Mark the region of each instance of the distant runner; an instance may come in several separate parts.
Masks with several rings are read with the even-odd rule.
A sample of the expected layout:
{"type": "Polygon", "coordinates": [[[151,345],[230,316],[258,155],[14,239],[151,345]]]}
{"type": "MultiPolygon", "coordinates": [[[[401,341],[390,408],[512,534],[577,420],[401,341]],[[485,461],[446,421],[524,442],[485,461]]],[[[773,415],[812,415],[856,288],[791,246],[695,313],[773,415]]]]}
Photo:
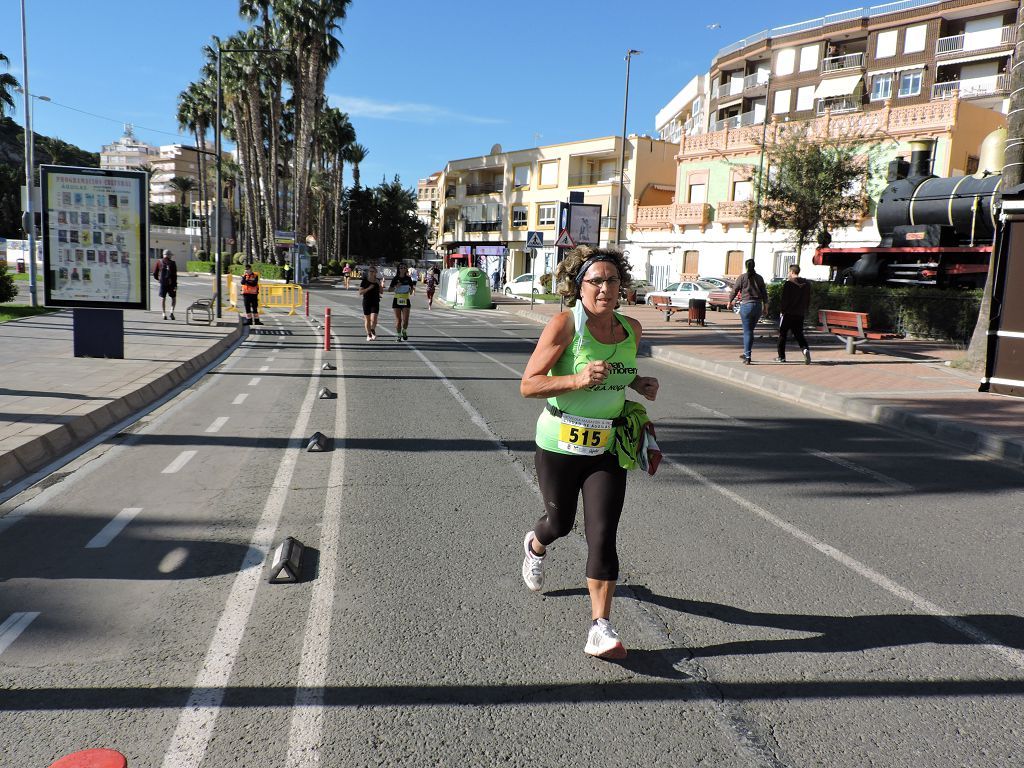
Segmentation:
{"type": "Polygon", "coordinates": [[[403,264],[398,264],[396,276],[391,280],[388,290],[394,293],[393,307],[395,315],[396,327],[396,341],[408,341],[408,327],[411,304],[411,297],[414,291],[414,283],[408,273],[408,267],[403,264]]]}
{"type": "Polygon", "coordinates": [[[375,267],[369,267],[360,284],[359,293],[362,298],[362,305],[367,341],[376,340],[376,328],[380,305],[380,298],[382,290],[382,284],[375,267]]]}
{"type": "Polygon", "coordinates": [[[425,284],[428,309],[432,309],[432,303],[438,281],[433,271],[428,271],[425,280],[425,284]]]}

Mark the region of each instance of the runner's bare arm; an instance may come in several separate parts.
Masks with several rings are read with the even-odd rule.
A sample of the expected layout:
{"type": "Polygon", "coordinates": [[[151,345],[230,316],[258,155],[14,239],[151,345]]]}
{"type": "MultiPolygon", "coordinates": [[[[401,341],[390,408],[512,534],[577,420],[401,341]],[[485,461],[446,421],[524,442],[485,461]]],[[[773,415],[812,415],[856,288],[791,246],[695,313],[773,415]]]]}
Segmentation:
{"type": "Polygon", "coordinates": [[[574,375],[554,376],[547,375],[572,341],[574,334],[574,322],[570,311],[560,313],[548,322],[526,367],[520,385],[521,396],[529,398],[547,398],[602,383],[607,376],[609,368],[606,362],[600,361],[591,362],[583,369],[574,375]]]}

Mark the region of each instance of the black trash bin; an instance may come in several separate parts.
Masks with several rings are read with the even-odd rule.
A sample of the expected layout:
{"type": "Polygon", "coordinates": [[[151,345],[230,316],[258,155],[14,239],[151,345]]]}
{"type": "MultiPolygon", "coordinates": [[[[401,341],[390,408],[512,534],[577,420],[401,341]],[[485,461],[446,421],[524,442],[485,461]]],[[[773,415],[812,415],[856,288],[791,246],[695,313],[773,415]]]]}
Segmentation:
{"type": "Polygon", "coordinates": [[[26,272],[26,261],[22,258],[18,258],[16,261],[16,272],[22,274],[26,272]]]}
{"type": "Polygon", "coordinates": [[[706,317],[706,300],[702,299],[690,299],[688,306],[688,325],[696,324],[704,326],[706,317]]]}

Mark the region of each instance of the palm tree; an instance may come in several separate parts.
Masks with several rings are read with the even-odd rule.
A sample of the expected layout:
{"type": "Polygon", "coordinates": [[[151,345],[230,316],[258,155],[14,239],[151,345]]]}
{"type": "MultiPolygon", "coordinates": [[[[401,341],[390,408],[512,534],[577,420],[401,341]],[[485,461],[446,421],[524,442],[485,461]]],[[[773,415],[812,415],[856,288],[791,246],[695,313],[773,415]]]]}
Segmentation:
{"type": "MultiPolygon", "coordinates": [[[[208,77],[189,84],[179,95],[177,117],[179,129],[191,131],[195,135],[198,151],[199,183],[199,196],[203,203],[204,214],[209,210],[209,195],[207,185],[206,135],[215,118],[215,97],[212,92],[214,87],[208,77]]],[[[202,221],[204,250],[209,251],[209,238],[208,215],[204,215],[202,221]]]]}
{"type": "Polygon", "coordinates": [[[320,252],[334,258],[340,258],[338,240],[341,229],[341,204],[343,188],[343,173],[346,154],[354,143],[356,136],[347,114],[335,108],[327,108],[320,116],[317,133],[317,145],[320,151],[319,164],[322,173],[327,174],[329,179],[327,186],[330,192],[329,206],[321,205],[321,214],[325,218],[321,221],[319,245],[320,252]]]}
{"type": "MultiPolygon", "coordinates": [[[[3,116],[8,108],[13,111],[16,105],[12,92],[15,88],[21,87],[19,81],[11,75],[3,72],[0,76],[0,117],[3,116]]],[[[7,66],[9,65],[9,60],[7,56],[0,52],[0,64],[7,66]]]]}
{"type": "Polygon", "coordinates": [[[353,180],[353,184],[355,188],[360,188],[360,176],[359,165],[364,161],[368,154],[368,149],[364,146],[357,143],[352,143],[349,147],[346,153],[346,160],[352,164],[353,180]]]}
{"type": "Polygon", "coordinates": [[[179,217],[179,225],[183,227],[183,217],[185,206],[185,195],[190,192],[196,189],[196,182],[192,177],[174,176],[168,182],[171,187],[179,193],[181,213],[179,217]]]}

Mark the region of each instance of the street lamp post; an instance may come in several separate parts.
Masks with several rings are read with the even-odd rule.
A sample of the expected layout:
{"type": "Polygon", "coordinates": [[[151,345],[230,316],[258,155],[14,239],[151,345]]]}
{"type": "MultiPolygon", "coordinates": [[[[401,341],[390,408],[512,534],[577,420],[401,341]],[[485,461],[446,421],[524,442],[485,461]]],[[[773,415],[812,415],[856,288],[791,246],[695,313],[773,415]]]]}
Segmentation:
{"type": "Polygon", "coordinates": [[[23,225],[29,244],[29,282],[30,304],[33,308],[38,306],[36,291],[37,274],[36,263],[33,169],[32,152],[33,148],[32,133],[31,104],[29,85],[25,0],[21,0],[21,25],[23,52],[23,89],[25,116],[25,151],[26,209],[23,225]]]}
{"type": "Polygon", "coordinates": [[[268,48],[222,48],[217,38],[216,95],[215,137],[216,167],[216,196],[214,238],[217,253],[215,261],[216,299],[216,318],[222,318],[221,297],[222,263],[221,224],[223,191],[222,186],[222,148],[221,144],[222,122],[222,53],[289,53],[290,49],[268,48]]]}
{"type": "Polygon", "coordinates": [[[624,177],[625,149],[627,125],[629,87],[631,57],[643,52],[635,49],[629,49],[626,53],[626,75],[622,130],[619,163],[619,181],[618,200],[616,220],[616,246],[620,246],[622,235],[622,214],[624,194],[624,177]]]}
{"type": "Polygon", "coordinates": [[[749,258],[754,259],[756,255],[757,238],[761,203],[761,194],[764,183],[763,175],[768,121],[771,113],[770,100],[771,95],[772,77],[769,72],[766,82],[765,113],[763,123],[757,188],[755,192],[755,203],[753,215],[751,253],[749,258]]]}

